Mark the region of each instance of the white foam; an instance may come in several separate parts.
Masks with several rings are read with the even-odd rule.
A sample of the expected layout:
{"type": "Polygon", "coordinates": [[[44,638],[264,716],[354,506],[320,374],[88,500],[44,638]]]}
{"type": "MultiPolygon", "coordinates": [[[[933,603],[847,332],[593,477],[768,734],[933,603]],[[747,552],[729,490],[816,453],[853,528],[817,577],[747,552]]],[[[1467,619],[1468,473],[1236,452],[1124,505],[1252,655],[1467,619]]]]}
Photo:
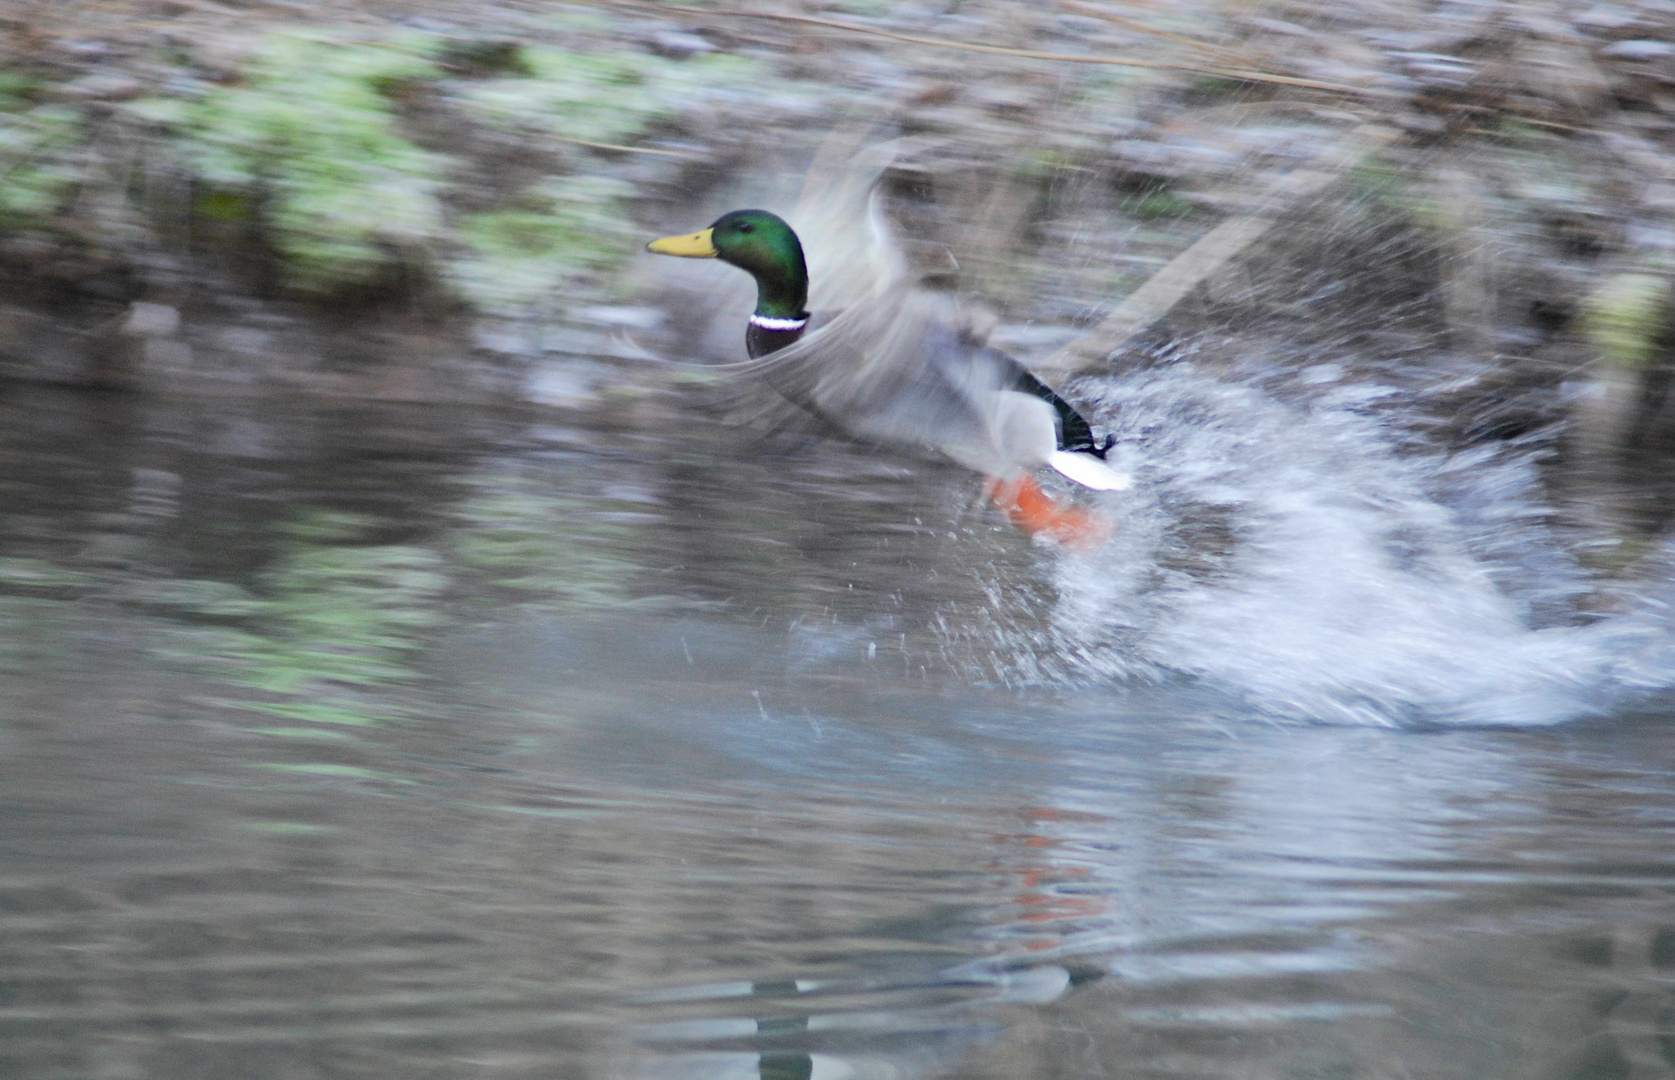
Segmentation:
{"type": "MultiPolygon", "coordinates": [[[[1516,566],[1483,553],[1545,544],[1546,572],[1585,576],[1545,541],[1543,508],[1533,500],[1533,484],[1501,483],[1495,494],[1503,502],[1469,523],[1436,498],[1453,463],[1445,456],[1400,456],[1394,434],[1350,405],[1284,403],[1256,388],[1226,383],[1180,365],[1110,382],[1102,388],[1095,424],[1137,437],[1130,461],[1148,483],[1107,505],[1120,524],[1115,543],[1102,552],[1057,563],[1056,646],[1088,675],[1121,678],[1164,669],[1193,675],[1242,698],[1260,713],[1279,719],[1379,724],[1413,721],[1543,725],[1603,710],[1630,688],[1675,684],[1675,671],[1658,665],[1672,648],[1668,626],[1646,617],[1625,616],[1590,625],[1531,626],[1531,599],[1514,591],[1516,566]]],[[[1475,462],[1476,470],[1518,469],[1521,463],[1475,462]]]]}

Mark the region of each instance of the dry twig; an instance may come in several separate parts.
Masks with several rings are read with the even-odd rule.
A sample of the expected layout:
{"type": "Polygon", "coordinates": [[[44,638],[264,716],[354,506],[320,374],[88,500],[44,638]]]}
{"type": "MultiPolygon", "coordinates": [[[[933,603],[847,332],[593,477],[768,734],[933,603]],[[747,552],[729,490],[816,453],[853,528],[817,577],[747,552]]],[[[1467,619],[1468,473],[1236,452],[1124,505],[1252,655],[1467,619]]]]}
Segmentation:
{"type": "Polygon", "coordinates": [[[1236,52],[1188,37],[1150,27],[1139,21],[1072,0],[1058,0],[1059,4],[1071,12],[1107,21],[1131,30],[1178,43],[1226,60],[1242,60],[1236,52]]]}
{"type": "Polygon", "coordinates": [[[635,0],[597,0],[605,6],[629,8],[668,16],[746,18],[813,26],[854,34],[879,37],[912,44],[987,54],[1059,62],[1182,71],[1241,81],[1289,86],[1360,97],[1391,98],[1402,97],[1397,92],[1281,75],[1255,70],[1101,55],[1067,54],[1017,49],[949,39],[903,34],[880,28],[809,16],[719,8],[703,9],[642,3],[635,0]]]}
{"type": "Polygon", "coordinates": [[[548,133],[546,137],[565,143],[586,147],[616,152],[662,156],[677,159],[686,159],[689,155],[678,152],[588,140],[548,133]]]}

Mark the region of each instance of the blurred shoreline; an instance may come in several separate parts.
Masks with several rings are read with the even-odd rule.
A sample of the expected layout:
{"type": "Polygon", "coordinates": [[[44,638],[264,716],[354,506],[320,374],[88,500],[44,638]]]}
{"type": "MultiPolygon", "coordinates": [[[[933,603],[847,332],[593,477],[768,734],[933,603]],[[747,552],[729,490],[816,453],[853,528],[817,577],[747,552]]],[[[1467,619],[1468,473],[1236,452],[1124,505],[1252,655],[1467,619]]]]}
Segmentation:
{"type": "MultiPolygon", "coordinates": [[[[649,267],[637,255],[644,236],[691,224],[735,198],[792,193],[826,135],[844,127],[924,137],[928,148],[886,178],[891,211],[927,282],[994,307],[1004,343],[1033,361],[1090,327],[1216,223],[1272,208],[1288,176],[1317,167],[1355,125],[1384,124],[1398,135],[1335,171],[1329,190],[1278,210],[1284,228],[1186,299],[1166,329],[1190,334],[1313,315],[1271,287],[1299,260],[1321,279],[1362,272],[1366,251],[1340,241],[1345,216],[1405,239],[1385,278],[1442,324],[1436,343],[1479,366],[1483,389],[1463,427],[1577,420],[1582,442],[1639,449],[1670,440],[1666,411],[1675,164],[1675,16],[1654,5],[1356,3],[1324,12],[1302,3],[1172,5],[848,2],[725,8],[613,3],[540,6],[449,2],[222,5],[203,0],[20,5],[0,26],[0,154],[8,177],[0,209],[0,378],[200,394],[296,392],[354,398],[603,407],[678,392],[681,377],[647,360],[700,340],[711,355],[733,350],[730,307],[702,301],[715,284],[700,272],[649,267]],[[1538,418],[1507,419],[1532,392],[1558,403],[1538,418]]],[[[1360,333],[1382,333],[1389,310],[1362,311],[1360,333]]]]}

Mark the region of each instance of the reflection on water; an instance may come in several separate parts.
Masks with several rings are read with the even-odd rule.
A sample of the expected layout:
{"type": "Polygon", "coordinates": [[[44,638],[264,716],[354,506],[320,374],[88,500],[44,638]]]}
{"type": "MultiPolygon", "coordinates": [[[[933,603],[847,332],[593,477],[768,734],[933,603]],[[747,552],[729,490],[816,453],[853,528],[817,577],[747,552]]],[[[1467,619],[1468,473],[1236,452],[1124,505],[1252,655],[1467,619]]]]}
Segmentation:
{"type": "Polygon", "coordinates": [[[1675,760],[1662,697],[1673,669],[1656,587],[1600,579],[1576,553],[1580,535],[1543,504],[1529,444],[1466,456],[1414,451],[1383,407],[1319,379],[1300,388],[1207,379],[1185,366],[1090,388],[1141,482],[1108,505],[1123,525],[1111,549],[1085,558],[1034,547],[978,507],[968,477],[936,465],[826,444],[768,450],[695,417],[609,425],[507,413],[100,398],[6,387],[0,407],[0,1074],[37,1077],[668,1077],[1141,1076],[1585,1078],[1675,1076],[1675,760]]]}

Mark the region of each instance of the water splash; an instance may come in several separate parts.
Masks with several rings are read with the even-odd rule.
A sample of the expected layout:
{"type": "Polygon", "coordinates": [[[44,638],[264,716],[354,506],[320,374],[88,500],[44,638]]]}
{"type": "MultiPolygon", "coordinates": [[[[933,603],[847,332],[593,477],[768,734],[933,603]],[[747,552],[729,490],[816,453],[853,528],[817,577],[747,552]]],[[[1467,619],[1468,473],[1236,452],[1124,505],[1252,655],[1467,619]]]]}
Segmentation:
{"type": "Polygon", "coordinates": [[[1654,658],[1670,644],[1666,622],[1642,613],[1592,621],[1555,615],[1588,586],[1586,574],[1556,541],[1528,453],[1403,453],[1406,438],[1371,407],[1379,388],[1363,385],[1290,400],[1256,385],[1217,378],[1184,362],[1091,386],[1100,419],[1128,441],[1125,464],[1140,480],[1134,491],[1110,497],[1107,505],[1123,526],[1115,543],[1091,557],[1064,557],[1056,562],[1055,644],[1088,677],[1125,679],[1181,672],[1225,689],[1267,718],[1363,724],[1426,723],[1547,724],[1604,711],[1632,691],[1675,682],[1675,668],[1654,658]]]}

